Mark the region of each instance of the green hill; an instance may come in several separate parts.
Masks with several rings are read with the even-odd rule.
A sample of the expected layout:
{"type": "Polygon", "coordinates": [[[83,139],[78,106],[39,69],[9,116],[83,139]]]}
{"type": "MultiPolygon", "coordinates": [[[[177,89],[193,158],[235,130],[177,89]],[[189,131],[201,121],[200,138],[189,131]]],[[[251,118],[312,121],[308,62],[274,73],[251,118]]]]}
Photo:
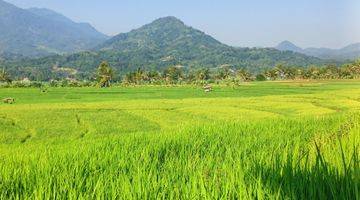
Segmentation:
{"type": "Polygon", "coordinates": [[[208,35],[200,31],[186,25],[181,21],[174,17],[166,17],[158,19],[151,23],[130,32],[117,35],[90,51],[77,53],[69,55],[57,55],[44,58],[11,63],[12,66],[17,66],[20,71],[22,66],[48,69],[55,65],[58,67],[69,67],[77,69],[82,76],[86,76],[96,68],[101,61],[105,60],[109,62],[118,72],[122,73],[140,68],[160,70],[170,66],[179,65],[183,66],[188,69],[201,67],[214,68],[226,65],[235,68],[246,68],[253,72],[272,67],[279,63],[285,63],[288,65],[307,66],[313,64],[318,64],[322,62],[320,59],[293,52],[284,52],[271,48],[237,48],[226,45],[220,42],[208,35]]]}
{"type": "Polygon", "coordinates": [[[78,23],[74,22],[62,15],[51,10],[34,8],[30,9],[22,9],[15,6],[4,1],[0,0],[0,53],[7,53],[18,54],[30,57],[37,57],[55,54],[58,53],[71,53],[80,51],[91,48],[105,41],[108,37],[101,33],[100,33],[88,24],[84,23],[78,23]]]}
{"type": "Polygon", "coordinates": [[[275,48],[281,51],[290,51],[305,54],[305,55],[317,57],[322,59],[340,61],[340,62],[348,60],[355,60],[360,58],[360,43],[354,43],[340,49],[320,48],[307,48],[303,49],[288,41],[284,41],[277,46],[275,48]]]}

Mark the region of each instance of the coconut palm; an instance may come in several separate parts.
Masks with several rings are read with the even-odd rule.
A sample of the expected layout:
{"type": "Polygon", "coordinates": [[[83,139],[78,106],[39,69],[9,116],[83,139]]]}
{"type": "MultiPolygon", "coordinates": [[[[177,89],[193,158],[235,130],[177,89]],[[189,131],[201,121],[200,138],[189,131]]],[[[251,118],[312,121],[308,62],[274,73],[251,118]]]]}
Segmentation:
{"type": "Polygon", "coordinates": [[[9,74],[5,69],[4,67],[0,72],[0,81],[3,82],[11,83],[12,81],[11,76],[9,74]]]}
{"type": "Polygon", "coordinates": [[[99,66],[97,70],[97,78],[99,82],[100,87],[110,87],[111,80],[113,79],[114,75],[114,73],[112,69],[108,63],[104,61],[99,65],[99,66]]]}
{"type": "Polygon", "coordinates": [[[241,81],[247,82],[252,80],[252,74],[246,70],[245,69],[242,69],[238,70],[236,74],[237,74],[237,77],[239,77],[241,81]]]}

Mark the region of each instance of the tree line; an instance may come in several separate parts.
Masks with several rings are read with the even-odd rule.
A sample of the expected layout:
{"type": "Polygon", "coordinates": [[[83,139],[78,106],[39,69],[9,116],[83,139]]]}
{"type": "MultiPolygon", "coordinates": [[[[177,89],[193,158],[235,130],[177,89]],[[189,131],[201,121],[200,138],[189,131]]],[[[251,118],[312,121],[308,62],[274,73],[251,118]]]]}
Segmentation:
{"type": "Polygon", "coordinates": [[[260,73],[253,73],[248,70],[242,68],[240,69],[233,68],[225,65],[216,69],[204,68],[189,70],[180,66],[176,67],[176,66],[169,67],[162,71],[149,71],[139,68],[135,71],[129,72],[123,77],[122,82],[129,84],[147,84],[166,83],[170,84],[183,83],[204,83],[227,82],[240,83],[242,82],[276,80],[304,80],[349,79],[360,79],[360,60],[339,67],[335,65],[315,66],[311,66],[307,68],[287,66],[283,64],[279,64],[273,68],[265,70],[260,73]]]}
{"type": "MultiPolygon", "coordinates": [[[[253,73],[243,68],[237,69],[227,65],[216,68],[202,68],[190,69],[180,66],[171,66],[161,71],[157,70],[146,70],[141,68],[128,72],[124,75],[119,77],[109,63],[105,61],[101,63],[93,74],[91,79],[86,79],[79,80],[69,75],[67,78],[55,79],[48,81],[50,86],[58,86],[62,87],[73,86],[91,86],[108,87],[112,84],[138,85],[153,84],[194,84],[217,83],[231,83],[235,84],[245,82],[255,81],[282,80],[304,80],[349,79],[360,79],[360,60],[354,62],[340,66],[333,65],[302,67],[287,66],[283,64],[279,64],[273,68],[265,70],[260,73],[253,73]]],[[[35,81],[28,80],[28,85],[24,84],[25,81],[13,80],[10,74],[3,68],[0,72],[0,81],[3,86],[15,87],[30,86],[37,86],[40,84],[35,81]]]]}

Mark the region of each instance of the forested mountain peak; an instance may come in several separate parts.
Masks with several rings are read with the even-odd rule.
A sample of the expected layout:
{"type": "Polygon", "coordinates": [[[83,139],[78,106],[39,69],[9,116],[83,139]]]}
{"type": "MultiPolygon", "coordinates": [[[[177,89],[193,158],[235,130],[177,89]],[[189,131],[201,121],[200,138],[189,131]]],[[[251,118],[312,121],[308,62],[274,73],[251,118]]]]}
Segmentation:
{"type": "Polygon", "coordinates": [[[94,29],[91,25],[84,23],[77,23],[62,15],[51,10],[38,8],[24,9],[17,7],[4,1],[0,0],[0,52],[4,52],[23,55],[25,56],[34,57],[44,56],[59,53],[70,53],[85,50],[93,47],[105,41],[108,37],[94,29]]]}
{"type": "Polygon", "coordinates": [[[115,49],[119,50],[124,49],[128,50],[142,48],[152,49],[169,50],[165,48],[187,47],[192,48],[196,47],[194,45],[212,46],[223,45],[219,42],[213,38],[200,31],[188,26],[183,22],[175,17],[164,17],[156,20],[149,24],[143,26],[137,29],[131,31],[127,33],[122,33],[115,36],[103,44],[98,47],[98,49],[103,50],[115,49]]]}

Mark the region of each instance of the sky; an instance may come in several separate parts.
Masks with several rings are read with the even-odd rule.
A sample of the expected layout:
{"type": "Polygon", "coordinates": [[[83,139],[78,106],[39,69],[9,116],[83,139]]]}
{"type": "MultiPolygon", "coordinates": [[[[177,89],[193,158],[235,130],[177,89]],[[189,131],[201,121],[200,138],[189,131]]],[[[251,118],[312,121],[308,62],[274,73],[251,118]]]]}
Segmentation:
{"type": "Polygon", "coordinates": [[[174,16],[183,21],[188,25],[201,30],[218,40],[229,45],[243,47],[270,47],[275,46],[282,41],[288,40],[301,47],[319,47],[340,48],[349,44],[360,42],[360,0],[4,0],[23,8],[36,7],[52,9],[78,22],[88,22],[98,30],[109,35],[114,35],[132,30],[150,22],[160,17],[169,16],[174,16]]]}

